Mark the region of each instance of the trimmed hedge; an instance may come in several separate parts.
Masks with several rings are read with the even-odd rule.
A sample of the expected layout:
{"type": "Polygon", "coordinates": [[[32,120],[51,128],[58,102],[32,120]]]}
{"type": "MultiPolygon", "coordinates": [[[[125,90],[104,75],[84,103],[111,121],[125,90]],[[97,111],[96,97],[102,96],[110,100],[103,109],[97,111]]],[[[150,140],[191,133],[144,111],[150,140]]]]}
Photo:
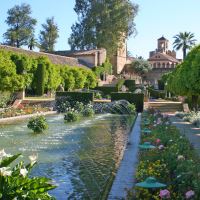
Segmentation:
{"type": "Polygon", "coordinates": [[[130,92],[134,92],[136,88],[135,84],[135,80],[125,80],[124,85],[128,88],[130,92]]]}
{"type": "Polygon", "coordinates": [[[144,94],[140,94],[128,93],[111,93],[111,101],[123,100],[127,100],[130,104],[131,103],[135,104],[136,108],[136,111],[139,112],[143,112],[144,104],[144,94]]]}
{"type": "Polygon", "coordinates": [[[69,97],[70,101],[77,101],[82,102],[87,104],[93,101],[94,97],[94,93],[92,92],[56,92],[56,99],[59,98],[66,98],[68,99],[69,97]]]}
{"type": "Polygon", "coordinates": [[[165,99],[165,95],[166,95],[165,91],[161,91],[155,90],[151,88],[148,88],[148,90],[150,94],[151,97],[156,98],[160,98],[165,99]]]}
{"type": "Polygon", "coordinates": [[[104,86],[100,87],[96,87],[95,90],[99,90],[100,91],[105,95],[109,95],[113,92],[118,92],[118,91],[116,87],[107,87],[104,86]]]}

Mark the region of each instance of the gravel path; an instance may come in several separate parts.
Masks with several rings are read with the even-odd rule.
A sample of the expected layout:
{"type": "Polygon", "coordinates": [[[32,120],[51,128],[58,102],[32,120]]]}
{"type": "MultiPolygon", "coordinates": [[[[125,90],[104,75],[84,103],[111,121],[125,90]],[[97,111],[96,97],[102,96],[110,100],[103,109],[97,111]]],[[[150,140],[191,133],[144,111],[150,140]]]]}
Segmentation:
{"type": "Polygon", "coordinates": [[[129,139],[129,143],[124,153],[124,155],[120,165],[114,181],[109,195],[107,200],[121,200],[125,199],[127,194],[127,190],[132,188],[134,185],[134,175],[136,170],[136,166],[138,161],[138,147],[140,140],[140,135],[141,129],[140,131],[141,118],[141,114],[138,114],[138,115],[131,133],[129,139]]]}
{"type": "Polygon", "coordinates": [[[185,122],[181,119],[176,117],[173,115],[169,115],[170,119],[170,120],[172,123],[174,125],[179,129],[181,133],[185,135],[189,140],[190,142],[194,147],[197,151],[200,157],[200,128],[197,128],[191,124],[187,122],[185,122]]]}

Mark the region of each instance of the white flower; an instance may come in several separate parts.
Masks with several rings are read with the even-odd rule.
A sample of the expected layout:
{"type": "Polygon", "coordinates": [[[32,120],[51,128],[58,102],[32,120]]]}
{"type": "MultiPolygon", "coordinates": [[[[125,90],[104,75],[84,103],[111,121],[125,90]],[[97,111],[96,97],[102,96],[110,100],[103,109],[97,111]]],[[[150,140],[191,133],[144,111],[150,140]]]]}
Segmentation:
{"type": "Polygon", "coordinates": [[[179,155],[177,159],[180,160],[185,160],[184,156],[183,155],[179,155]]]}
{"type": "Polygon", "coordinates": [[[0,151],[0,160],[2,160],[2,158],[7,157],[11,157],[13,155],[5,153],[4,149],[3,149],[1,150],[0,151]]]}
{"type": "Polygon", "coordinates": [[[30,162],[31,160],[31,165],[32,165],[37,161],[38,155],[34,154],[30,156],[29,155],[30,162]]]}
{"type": "Polygon", "coordinates": [[[22,169],[24,168],[20,169],[20,173],[24,178],[28,173],[28,172],[26,168],[22,169]]]}
{"type": "Polygon", "coordinates": [[[3,167],[1,168],[0,169],[0,175],[3,176],[11,176],[12,172],[11,170],[7,170],[11,168],[7,167],[3,167]]]}

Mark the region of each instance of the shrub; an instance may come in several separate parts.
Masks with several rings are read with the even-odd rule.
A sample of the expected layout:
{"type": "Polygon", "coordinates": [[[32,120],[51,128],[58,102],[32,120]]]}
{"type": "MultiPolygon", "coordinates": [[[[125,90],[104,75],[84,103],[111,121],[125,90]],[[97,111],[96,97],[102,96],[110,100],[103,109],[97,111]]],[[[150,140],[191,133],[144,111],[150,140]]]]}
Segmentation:
{"type": "Polygon", "coordinates": [[[32,117],[29,121],[27,127],[32,130],[36,133],[40,133],[47,129],[48,127],[48,125],[44,116],[38,116],[36,117],[32,117]]]}
{"type": "Polygon", "coordinates": [[[87,107],[83,110],[82,115],[85,117],[90,117],[94,116],[95,113],[92,107],[87,107]]]}
{"type": "Polygon", "coordinates": [[[111,95],[112,92],[118,92],[118,91],[116,87],[110,87],[102,86],[100,87],[96,87],[95,90],[98,90],[102,92],[104,96],[105,95],[111,95]]]}
{"type": "Polygon", "coordinates": [[[79,117],[79,114],[77,112],[71,111],[69,112],[67,112],[64,116],[64,120],[66,120],[68,122],[73,122],[78,121],[79,117]]]}
{"type": "Polygon", "coordinates": [[[128,103],[130,104],[127,105],[127,109],[130,114],[135,114],[136,110],[135,105],[133,104],[128,103]]]}
{"type": "Polygon", "coordinates": [[[9,92],[1,92],[0,90],[0,108],[5,108],[6,107],[8,102],[9,102],[11,96],[9,92]]]}
{"type": "Polygon", "coordinates": [[[84,104],[81,102],[79,102],[77,101],[74,106],[74,109],[78,112],[82,112],[84,109],[84,104]]]}
{"type": "Polygon", "coordinates": [[[86,104],[87,104],[93,101],[94,97],[94,93],[92,92],[56,92],[56,101],[59,101],[59,99],[66,98],[66,100],[70,102],[71,106],[72,104],[73,103],[74,103],[78,101],[83,103],[86,104]]]}
{"type": "Polygon", "coordinates": [[[95,98],[98,99],[102,99],[102,97],[101,93],[97,92],[96,94],[95,92],[95,98]]]}
{"type": "Polygon", "coordinates": [[[143,110],[144,95],[142,94],[125,93],[111,93],[111,101],[123,100],[127,100],[129,103],[133,103],[136,107],[136,111],[138,112],[142,112],[143,110]]]}
{"type": "Polygon", "coordinates": [[[130,92],[134,92],[135,90],[135,80],[125,80],[124,85],[128,88],[130,92]]]}
{"type": "Polygon", "coordinates": [[[151,97],[156,98],[160,98],[164,99],[166,94],[165,95],[165,91],[161,91],[155,90],[152,88],[148,88],[148,90],[150,94],[151,97]]]}
{"type": "Polygon", "coordinates": [[[28,176],[33,167],[36,163],[36,156],[29,156],[31,163],[25,165],[23,161],[19,162],[18,164],[14,166],[13,162],[15,162],[17,158],[18,158],[22,155],[21,154],[13,155],[9,155],[4,152],[4,150],[0,150],[0,186],[1,184],[0,191],[0,199],[7,199],[5,200],[14,199],[38,199],[53,200],[53,198],[46,192],[53,189],[57,186],[55,186],[51,184],[51,180],[44,177],[33,177],[29,178],[28,176]]]}

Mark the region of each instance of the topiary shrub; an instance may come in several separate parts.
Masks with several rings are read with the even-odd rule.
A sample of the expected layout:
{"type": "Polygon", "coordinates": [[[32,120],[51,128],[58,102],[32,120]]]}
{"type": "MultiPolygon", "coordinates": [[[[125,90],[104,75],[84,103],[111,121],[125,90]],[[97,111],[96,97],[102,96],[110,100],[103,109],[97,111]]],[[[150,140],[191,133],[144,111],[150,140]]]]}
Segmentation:
{"type": "Polygon", "coordinates": [[[44,116],[39,116],[35,117],[32,117],[28,122],[27,127],[32,130],[36,133],[40,133],[47,129],[48,127],[47,121],[46,120],[44,116]]]}
{"type": "Polygon", "coordinates": [[[136,87],[135,84],[135,80],[125,80],[124,84],[128,89],[130,92],[134,92],[136,87]]]}
{"type": "Polygon", "coordinates": [[[64,120],[66,120],[68,122],[73,122],[78,121],[79,117],[79,114],[77,112],[69,111],[71,112],[67,112],[64,116],[64,120]]]}

